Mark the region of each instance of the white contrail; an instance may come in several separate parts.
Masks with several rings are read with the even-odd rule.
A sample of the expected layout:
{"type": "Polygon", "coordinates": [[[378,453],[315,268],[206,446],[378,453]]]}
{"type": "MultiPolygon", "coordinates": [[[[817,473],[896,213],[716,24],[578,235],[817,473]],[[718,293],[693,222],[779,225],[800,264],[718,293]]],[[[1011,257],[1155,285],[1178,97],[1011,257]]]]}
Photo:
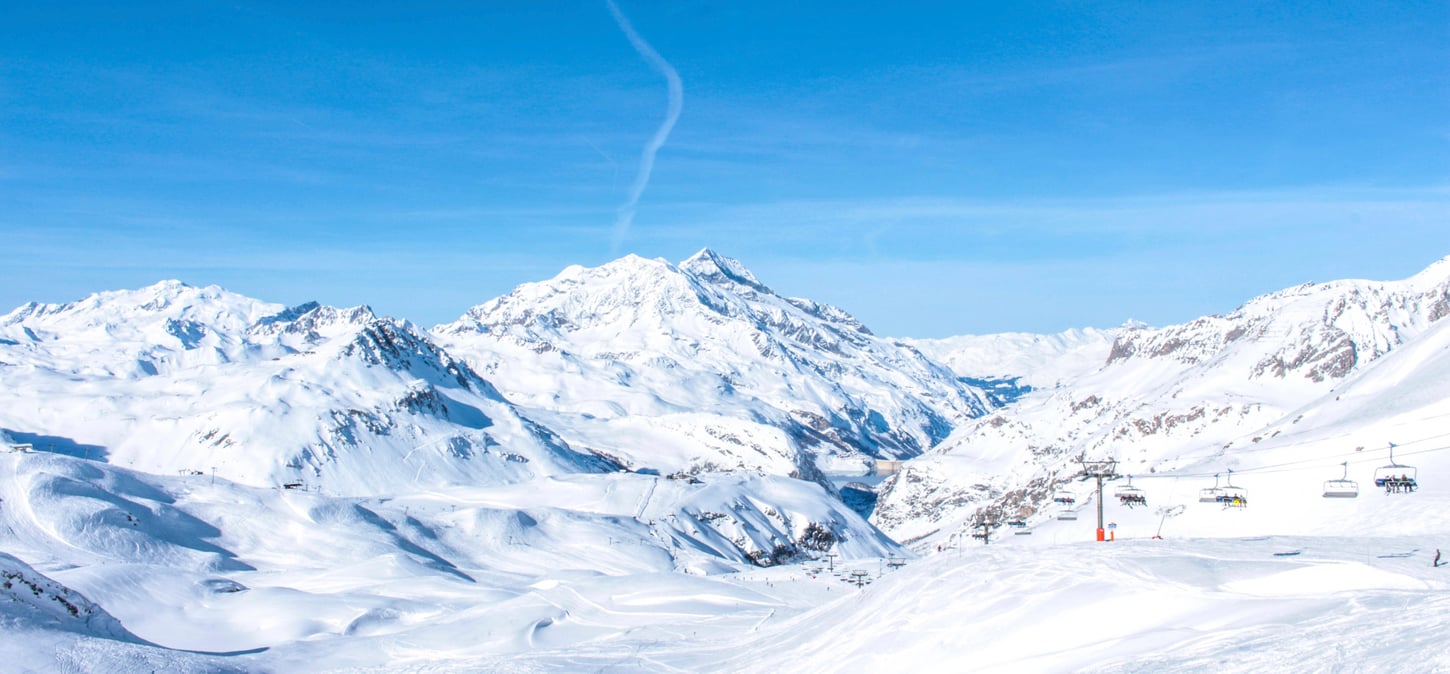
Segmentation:
{"type": "Polygon", "coordinates": [[[639,169],[627,200],[619,209],[612,237],[613,252],[617,254],[628,232],[635,214],[638,202],[650,179],[656,154],[664,144],[682,111],[683,91],[681,79],[675,69],[638,34],[613,0],[606,0],[614,19],[637,52],[656,70],[666,78],[668,89],[668,103],[666,117],[654,134],[646,144],[642,153],[639,169]]]}

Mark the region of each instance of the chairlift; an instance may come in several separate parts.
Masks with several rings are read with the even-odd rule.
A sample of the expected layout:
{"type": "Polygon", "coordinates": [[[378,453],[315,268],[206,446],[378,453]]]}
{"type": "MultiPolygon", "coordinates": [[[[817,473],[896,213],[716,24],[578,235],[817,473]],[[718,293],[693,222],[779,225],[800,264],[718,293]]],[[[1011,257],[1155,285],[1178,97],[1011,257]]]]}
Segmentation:
{"type": "Polygon", "coordinates": [[[1341,463],[1344,468],[1344,473],[1342,479],[1330,480],[1324,481],[1323,494],[1323,498],[1356,498],[1359,493],[1358,483],[1347,478],[1347,467],[1348,461],[1341,463]]]}
{"type": "Polygon", "coordinates": [[[1065,509],[1057,515],[1057,520],[1070,521],[1074,521],[1078,519],[1076,511],[1065,509]]]}
{"type": "Polygon", "coordinates": [[[1229,469],[1227,478],[1224,486],[1220,488],[1219,501],[1226,508],[1247,508],[1246,490],[1242,488],[1234,486],[1231,481],[1233,471],[1229,469]]]}
{"type": "Polygon", "coordinates": [[[1115,496],[1119,499],[1121,504],[1131,508],[1137,505],[1147,506],[1146,494],[1142,489],[1132,486],[1132,476],[1128,476],[1128,485],[1116,487],[1115,496]]]}
{"type": "Polygon", "coordinates": [[[1385,489],[1387,494],[1392,493],[1409,493],[1414,491],[1418,488],[1417,477],[1417,471],[1416,467],[1395,463],[1393,455],[1395,443],[1389,443],[1390,455],[1390,461],[1388,465],[1377,468],[1375,472],[1375,485],[1385,489]]]}
{"type": "Polygon", "coordinates": [[[1010,527],[1015,528],[1022,528],[1026,527],[1026,520],[1020,519],[1015,519],[1009,520],[1005,523],[1010,527]]]}
{"type": "Polygon", "coordinates": [[[1199,495],[1199,501],[1205,503],[1221,503],[1223,492],[1219,485],[1220,474],[1215,474],[1215,483],[1214,487],[1200,490],[1199,495]]]}
{"type": "Polygon", "coordinates": [[[1072,505],[1076,503],[1076,499],[1070,491],[1063,489],[1057,491],[1053,500],[1056,503],[1064,505],[1072,505]]]}

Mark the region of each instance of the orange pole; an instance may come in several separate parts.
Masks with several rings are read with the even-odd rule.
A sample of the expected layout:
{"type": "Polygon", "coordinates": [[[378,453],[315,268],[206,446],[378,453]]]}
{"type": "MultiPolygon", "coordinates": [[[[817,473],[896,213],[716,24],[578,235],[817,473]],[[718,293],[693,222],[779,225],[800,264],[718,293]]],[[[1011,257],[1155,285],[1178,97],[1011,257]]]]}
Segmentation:
{"type": "Polygon", "coordinates": [[[1099,542],[1103,542],[1106,540],[1105,536],[1105,532],[1104,528],[1099,527],[1097,530],[1097,535],[1096,540],[1099,542]]]}

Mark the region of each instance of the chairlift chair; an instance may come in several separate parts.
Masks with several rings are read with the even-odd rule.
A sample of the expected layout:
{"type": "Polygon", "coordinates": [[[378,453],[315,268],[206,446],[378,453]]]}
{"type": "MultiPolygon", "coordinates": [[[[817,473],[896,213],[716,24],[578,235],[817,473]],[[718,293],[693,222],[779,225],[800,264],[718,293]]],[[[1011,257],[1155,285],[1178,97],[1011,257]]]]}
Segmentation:
{"type": "Polygon", "coordinates": [[[1344,476],[1340,479],[1324,481],[1323,494],[1323,498],[1356,498],[1359,493],[1358,483],[1347,478],[1347,461],[1342,463],[1344,467],[1344,476]]]}
{"type": "Polygon", "coordinates": [[[1240,487],[1233,486],[1231,480],[1233,471],[1230,469],[1224,486],[1220,488],[1219,502],[1226,508],[1247,508],[1247,503],[1246,490],[1240,487]]]}
{"type": "Polygon", "coordinates": [[[1005,523],[1010,527],[1015,528],[1022,528],[1026,527],[1026,520],[1020,519],[1015,519],[1009,520],[1005,523]]]}
{"type": "Polygon", "coordinates": [[[1058,514],[1057,519],[1065,521],[1074,521],[1078,519],[1076,511],[1066,509],[1058,514]]]}
{"type": "Polygon", "coordinates": [[[1377,468],[1375,472],[1375,486],[1387,489],[1387,493],[1407,493],[1415,491],[1418,487],[1417,478],[1417,471],[1415,467],[1396,463],[1393,456],[1394,443],[1389,443],[1390,461],[1388,465],[1377,468]]]}
{"type": "Polygon", "coordinates": [[[1130,507],[1137,505],[1147,506],[1146,493],[1141,489],[1132,486],[1132,476],[1128,476],[1128,485],[1116,487],[1115,496],[1119,499],[1121,504],[1130,507]]]}
{"type": "Polygon", "coordinates": [[[1206,503],[1221,503],[1223,492],[1219,485],[1219,475],[1216,473],[1214,487],[1202,489],[1199,493],[1199,501],[1206,503]]]}
{"type": "Polygon", "coordinates": [[[1053,500],[1056,503],[1064,505],[1072,505],[1076,503],[1076,500],[1072,493],[1066,490],[1058,490],[1055,495],[1053,500]]]}

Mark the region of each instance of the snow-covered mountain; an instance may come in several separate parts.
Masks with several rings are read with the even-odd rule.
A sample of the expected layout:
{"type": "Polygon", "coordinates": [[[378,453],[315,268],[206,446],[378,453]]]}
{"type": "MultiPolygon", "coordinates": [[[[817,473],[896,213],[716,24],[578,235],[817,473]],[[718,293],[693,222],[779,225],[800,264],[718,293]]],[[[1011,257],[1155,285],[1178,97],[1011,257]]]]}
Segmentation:
{"type": "Polygon", "coordinates": [[[677,265],[630,256],[596,268],[570,267],[550,281],[522,285],[510,294],[470,309],[459,321],[434,328],[434,337],[496,383],[506,395],[576,444],[619,457],[627,465],[667,472],[747,468],[778,474],[811,476],[818,470],[863,472],[875,458],[906,458],[925,451],[967,420],[985,413],[992,405],[983,391],[959,381],[950,371],[903,343],[874,336],[866,327],[838,308],[775,294],[740,263],[706,249],[677,265]]]}
{"type": "Polygon", "coordinates": [[[1084,483],[1068,483],[1078,467],[1070,460],[1078,456],[1118,458],[1121,473],[1140,475],[1188,470],[1222,472],[1241,464],[1239,449],[1258,448],[1309,414],[1302,408],[1345,385],[1346,379],[1375,367],[1386,354],[1416,343],[1450,312],[1450,261],[1448,257],[1409,279],[1395,282],[1343,281],[1299,286],[1253,299],[1232,313],[1159,329],[1133,328],[1120,331],[1099,367],[1057,387],[1030,393],[1013,405],[964,426],[925,457],[912,462],[884,486],[873,520],[900,540],[951,535],[977,508],[992,502],[1006,507],[1008,512],[1037,513],[1040,519],[1056,488],[1067,487],[1085,497],[1084,483]]]}
{"type": "Polygon", "coordinates": [[[260,352],[264,345],[245,342],[245,332],[258,321],[281,314],[285,307],[244,297],[213,286],[198,288],[171,279],[143,289],[100,292],[78,301],[64,304],[27,303],[0,318],[0,356],[7,365],[51,369],[82,377],[140,378],[197,366],[223,364],[240,359],[281,355],[282,351],[260,352]]]}
{"type": "Polygon", "coordinates": [[[291,485],[342,494],[377,494],[423,485],[508,483],[537,476],[614,469],[609,461],[574,451],[550,432],[520,414],[468,366],[451,357],[407,323],[376,316],[367,308],[338,309],[310,304],[292,308],[260,302],[215,288],[196,288],[172,280],[139,290],[101,293],[68,305],[26,305],[0,319],[0,368],[6,384],[0,391],[0,423],[17,441],[159,473],[214,473],[229,480],[260,486],[291,485]]]}

